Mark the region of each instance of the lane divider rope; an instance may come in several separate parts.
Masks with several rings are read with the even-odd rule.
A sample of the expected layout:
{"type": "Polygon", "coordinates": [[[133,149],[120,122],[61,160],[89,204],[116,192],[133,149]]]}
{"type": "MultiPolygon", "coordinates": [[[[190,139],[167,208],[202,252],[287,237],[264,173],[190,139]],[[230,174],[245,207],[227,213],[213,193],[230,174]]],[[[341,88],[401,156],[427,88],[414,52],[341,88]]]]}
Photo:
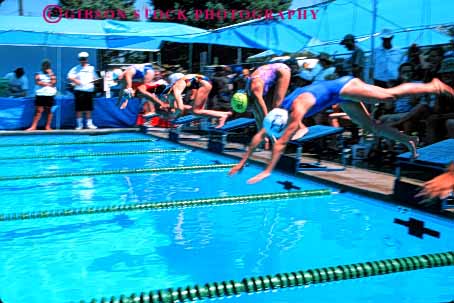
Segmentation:
{"type": "Polygon", "coordinates": [[[192,151],[187,149],[151,149],[153,150],[134,151],[112,152],[87,153],[62,154],[60,155],[38,155],[32,156],[0,157],[0,160],[9,160],[40,159],[56,159],[64,158],[87,157],[94,157],[115,156],[119,156],[142,155],[152,154],[173,153],[183,153],[192,151]]]}
{"type": "MultiPolygon", "coordinates": [[[[374,276],[438,267],[449,266],[454,266],[454,251],[383,260],[305,270],[261,276],[247,278],[237,281],[230,280],[183,287],[170,288],[152,291],[147,293],[143,292],[139,295],[133,294],[129,296],[121,295],[120,297],[102,298],[100,300],[92,299],[89,303],[95,303],[99,302],[104,303],[160,303],[183,302],[237,296],[246,293],[256,293],[285,288],[291,288],[305,285],[316,284],[374,276]]],[[[82,303],[86,301],[80,301],[82,303]]]]}
{"type": "Polygon", "coordinates": [[[0,144],[0,147],[15,147],[36,146],[46,146],[69,145],[73,145],[94,144],[98,144],[121,143],[127,143],[150,142],[154,142],[158,140],[156,139],[144,138],[142,139],[130,139],[108,140],[104,140],[100,141],[92,140],[82,141],[58,142],[38,143],[6,144],[0,144]]]}
{"type": "Polygon", "coordinates": [[[172,172],[181,171],[204,170],[209,170],[229,168],[233,167],[236,164],[214,164],[210,165],[183,166],[169,167],[150,168],[130,169],[111,170],[99,171],[91,171],[68,173],[45,174],[29,175],[5,176],[0,177],[0,181],[24,180],[29,179],[61,178],[67,177],[88,176],[114,175],[117,174],[134,174],[151,173],[172,172]]]}
{"type": "Polygon", "coordinates": [[[108,213],[129,211],[152,210],[161,210],[165,209],[210,206],[216,205],[253,202],[262,201],[270,201],[284,199],[290,199],[328,195],[332,193],[330,189],[321,189],[317,190],[310,190],[290,192],[244,195],[224,197],[194,199],[190,200],[180,200],[160,202],[156,202],[129,204],[116,205],[96,207],[78,208],[55,210],[46,210],[26,213],[6,214],[0,214],[0,221],[15,221],[33,219],[83,215],[87,215],[103,213],[108,213]]]}

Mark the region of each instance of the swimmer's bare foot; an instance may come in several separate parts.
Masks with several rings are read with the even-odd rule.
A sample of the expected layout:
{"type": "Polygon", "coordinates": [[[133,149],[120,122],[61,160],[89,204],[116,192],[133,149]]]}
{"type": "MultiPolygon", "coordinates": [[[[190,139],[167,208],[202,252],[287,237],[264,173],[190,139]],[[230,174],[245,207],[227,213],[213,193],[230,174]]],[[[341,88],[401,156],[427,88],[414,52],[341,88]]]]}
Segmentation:
{"type": "Polygon", "coordinates": [[[33,131],[37,129],[33,127],[32,127],[29,128],[24,131],[33,131]]]}
{"type": "Polygon", "coordinates": [[[445,95],[450,97],[454,97],[454,90],[449,86],[444,83],[437,78],[434,78],[431,82],[431,84],[435,87],[436,91],[437,94],[441,95],[445,95]]]}
{"type": "Polygon", "coordinates": [[[215,127],[216,129],[221,128],[225,125],[225,123],[228,118],[228,117],[232,115],[232,112],[228,112],[223,115],[223,116],[218,119],[218,125],[215,127]]]}
{"type": "Polygon", "coordinates": [[[412,159],[415,159],[420,156],[419,155],[417,152],[417,147],[419,143],[419,138],[415,136],[412,136],[410,140],[405,144],[407,148],[408,148],[412,155],[412,159]]]}
{"type": "Polygon", "coordinates": [[[229,116],[225,115],[221,117],[218,120],[218,125],[214,128],[222,128],[225,124],[226,121],[228,117],[229,116]]]}
{"type": "Polygon", "coordinates": [[[309,132],[307,131],[309,131],[307,127],[303,126],[301,127],[300,125],[300,127],[294,135],[291,140],[297,140],[301,138],[309,132]]]}
{"type": "Polygon", "coordinates": [[[49,126],[47,126],[46,125],[45,130],[51,131],[49,130],[54,130],[49,126]]]}

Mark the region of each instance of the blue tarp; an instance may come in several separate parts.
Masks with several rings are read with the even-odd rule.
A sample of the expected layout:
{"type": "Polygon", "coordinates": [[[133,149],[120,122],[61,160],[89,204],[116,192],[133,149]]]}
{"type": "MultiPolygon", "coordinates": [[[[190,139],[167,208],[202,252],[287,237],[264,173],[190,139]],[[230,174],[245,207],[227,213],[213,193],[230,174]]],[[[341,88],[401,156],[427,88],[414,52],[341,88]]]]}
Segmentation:
{"type": "Polygon", "coordinates": [[[176,23],[144,22],[134,22],[107,20],[87,20],[63,19],[56,24],[48,23],[41,17],[27,17],[5,16],[0,19],[0,45],[37,45],[67,47],[77,47],[107,49],[156,50],[162,41],[167,41],[185,43],[203,43],[242,47],[268,49],[286,52],[292,52],[304,47],[311,37],[304,33],[302,29],[297,28],[292,25],[274,20],[262,20],[255,22],[232,26],[211,31],[176,23]]]}
{"type": "Polygon", "coordinates": [[[278,20],[263,20],[256,22],[252,22],[223,28],[211,31],[210,33],[194,35],[183,37],[177,37],[171,38],[172,41],[181,42],[201,43],[225,45],[229,46],[246,47],[262,49],[270,49],[279,52],[295,52],[303,48],[310,40],[312,37],[305,33],[304,29],[300,29],[288,23],[282,22],[278,20]]]}
{"type": "MultiPolygon", "coordinates": [[[[101,128],[112,128],[135,127],[137,116],[141,109],[139,99],[131,99],[126,109],[122,110],[116,105],[117,98],[95,98],[94,103],[93,120],[95,125],[101,128]]],[[[17,130],[29,128],[33,119],[35,109],[34,104],[34,98],[0,98],[0,130],[17,130]]],[[[60,128],[65,129],[71,129],[75,128],[76,120],[74,105],[74,98],[66,96],[57,96],[56,103],[59,107],[54,116],[52,124],[53,129],[57,128],[57,122],[60,121],[60,128]]],[[[43,127],[45,124],[45,118],[46,114],[43,115],[38,127],[43,127]]]]}
{"type": "Polygon", "coordinates": [[[165,37],[177,34],[182,35],[201,33],[206,31],[197,28],[175,23],[162,23],[114,21],[110,20],[89,20],[63,19],[56,23],[48,23],[41,17],[30,17],[2,16],[0,19],[0,45],[34,45],[43,46],[78,47],[104,49],[150,50],[157,50],[165,37]]]}
{"type": "MultiPolygon", "coordinates": [[[[393,46],[401,48],[410,46],[413,42],[422,45],[443,44],[449,42],[449,37],[440,33],[435,30],[436,26],[442,24],[454,24],[452,13],[454,9],[454,1],[436,0],[411,0],[389,1],[378,0],[375,36],[378,37],[381,31],[386,28],[394,32],[393,46]]],[[[373,10],[373,0],[338,0],[329,2],[316,8],[318,11],[316,20],[283,20],[282,22],[293,26],[313,37],[308,45],[308,50],[323,51],[330,53],[345,53],[346,49],[339,43],[346,34],[352,34],[359,38],[359,46],[367,51],[371,49],[370,36],[372,32],[373,10]]],[[[376,39],[375,47],[381,43],[381,39],[376,39]]]]}

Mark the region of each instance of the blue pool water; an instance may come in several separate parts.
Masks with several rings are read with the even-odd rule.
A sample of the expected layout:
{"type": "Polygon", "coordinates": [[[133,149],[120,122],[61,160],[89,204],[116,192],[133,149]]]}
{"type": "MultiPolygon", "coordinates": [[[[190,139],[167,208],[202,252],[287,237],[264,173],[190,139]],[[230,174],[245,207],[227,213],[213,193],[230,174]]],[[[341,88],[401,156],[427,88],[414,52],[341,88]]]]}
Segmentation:
{"type": "MultiPolygon", "coordinates": [[[[69,302],[188,285],[321,267],[454,250],[454,223],[412,210],[405,211],[376,200],[350,193],[343,193],[328,196],[205,207],[103,214],[6,222],[0,222],[0,298],[5,302],[69,302]],[[426,236],[422,239],[409,236],[405,227],[393,223],[395,217],[407,221],[410,217],[425,221],[425,227],[441,232],[440,239],[426,236]]],[[[246,180],[260,171],[262,167],[251,165],[236,177],[227,176],[228,169],[181,172],[91,176],[0,181],[2,200],[1,214],[66,208],[164,201],[286,191],[278,181],[290,181],[303,190],[327,188],[321,184],[279,173],[258,184],[247,185],[246,180]]],[[[232,302],[446,302],[454,299],[454,268],[448,267],[411,272],[228,298],[232,302]]],[[[0,160],[0,176],[48,174],[121,169],[206,165],[217,163],[236,163],[233,159],[188,148],[187,152],[113,157],[25,160],[0,160]]],[[[0,147],[0,157],[32,155],[53,155],[87,152],[140,151],[155,149],[187,148],[164,140],[146,143],[15,147],[0,147]]],[[[31,136],[2,138],[2,144],[88,140],[122,140],[130,138],[149,138],[142,134],[130,133],[99,136],[31,136]]]]}

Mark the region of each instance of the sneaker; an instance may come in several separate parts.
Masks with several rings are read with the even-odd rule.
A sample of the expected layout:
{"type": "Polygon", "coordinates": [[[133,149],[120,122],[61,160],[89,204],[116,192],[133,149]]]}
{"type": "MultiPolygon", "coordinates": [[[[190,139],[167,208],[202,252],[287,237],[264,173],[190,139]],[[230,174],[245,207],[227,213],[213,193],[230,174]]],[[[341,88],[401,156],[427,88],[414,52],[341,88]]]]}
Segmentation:
{"type": "Polygon", "coordinates": [[[93,120],[91,119],[87,119],[86,123],[86,127],[89,129],[97,129],[97,127],[93,124],[93,120]]]}
{"type": "Polygon", "coordinates": [[[83,119],[81,118],[77,118],[76,123],[76,128],[74,129],[78,130],[82,130],[83,128],[83,119]]]}

